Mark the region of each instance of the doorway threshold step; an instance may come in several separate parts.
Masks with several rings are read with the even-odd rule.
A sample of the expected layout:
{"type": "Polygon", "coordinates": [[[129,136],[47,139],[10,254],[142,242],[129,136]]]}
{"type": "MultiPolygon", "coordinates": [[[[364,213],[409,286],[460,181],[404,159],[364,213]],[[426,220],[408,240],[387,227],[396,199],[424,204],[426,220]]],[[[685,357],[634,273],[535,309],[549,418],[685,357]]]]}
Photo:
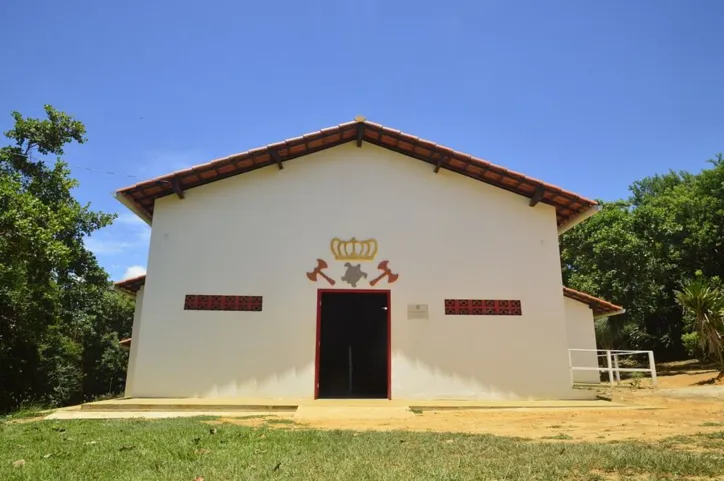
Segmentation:
{"type": "Polygon", "coordinates": [[[300,405],[293,417],[296,421],[340,419],[347,420],[376,419],[398,419],[411,418],[415,417],[415,413],[410,410],[407,406],[393,406],[365,405],[361,404],[357,405],[338,405],[331,404],[326,404],[312,405],[308,404],[304,405],[300,405]]]}

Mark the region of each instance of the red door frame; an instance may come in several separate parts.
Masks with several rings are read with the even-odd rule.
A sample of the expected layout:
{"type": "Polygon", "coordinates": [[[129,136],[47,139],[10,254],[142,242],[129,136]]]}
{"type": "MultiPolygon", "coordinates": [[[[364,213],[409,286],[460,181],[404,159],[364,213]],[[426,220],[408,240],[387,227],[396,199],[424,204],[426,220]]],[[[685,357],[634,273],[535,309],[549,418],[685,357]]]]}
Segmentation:
{"type": "Polygon", "coordinates": [[[391,302],[391,290],[363,289],[318,289],[317,294],[317,316],[315,346],[315,360],[314,399],[319,399],[319,378],[320,358],[321,336],[321,306],[322,294],[327,293],[349,293],[372,294],[386,294],[387,298],[387,399],[391,399],[391,302]]]}

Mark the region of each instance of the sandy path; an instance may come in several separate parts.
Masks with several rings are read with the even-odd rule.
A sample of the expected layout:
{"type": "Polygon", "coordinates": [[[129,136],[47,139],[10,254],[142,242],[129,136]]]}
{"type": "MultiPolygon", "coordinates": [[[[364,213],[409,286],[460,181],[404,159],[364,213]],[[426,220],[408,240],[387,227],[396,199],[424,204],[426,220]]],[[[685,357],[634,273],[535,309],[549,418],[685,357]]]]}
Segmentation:
{"type": "MultiPolygon", "coordinates": [[[[712,370],[660,376],[659,389],[644,387],[636,390],[626,386],[613,389],[605,387],[599,391],[612,397],[613,401],[626,404],[631,407],[647,407],[651,409],[562,410],[483,410],[426,412],[406,419],[320,419],[293,426],[329,429],[374,430],[402,430],[479,433],[540,439],[564,435],[576,441],[602,441],[636,439],[641,440],[654,440],[674,436],[705,432],[724,431],[724,398],[704,395],[709,392],[724,394],[724,385],[697,386],[696,383],[712,379],[712,370]]],[[[242,419],[224,418],[224,422],[258,426],[267,423],[267,419],[242,419]]],[[[291,424],[269,424],[289,428],[291,424]]]]}

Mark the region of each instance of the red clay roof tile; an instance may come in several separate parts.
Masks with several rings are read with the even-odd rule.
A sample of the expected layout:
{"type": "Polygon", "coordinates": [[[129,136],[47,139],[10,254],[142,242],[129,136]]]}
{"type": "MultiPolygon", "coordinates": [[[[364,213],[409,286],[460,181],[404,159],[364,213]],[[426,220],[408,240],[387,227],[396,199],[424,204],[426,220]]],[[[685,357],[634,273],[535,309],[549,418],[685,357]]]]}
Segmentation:
{"type": "Polygon", "coordinates": [[[587,304],[592,309],[595,316],[613,315],[623,313],[624,309],[623,307],[610,303],[604,300],[576,290],[564,286],[563,291],[565,297],[587,304]]]}
{"type": "Polygon", "coordinates": [[[270,151],[274,150],[282,163],[288,160],[356,140],[359,126],[363,128],[362,140],[455,172],[530,198],[539,187],[545,190],[541,202],[555,207],[559,227],[589,208],[596,206],[597,202],[560,188],[509,170],[486,161],[427,140],[365,120],[360,122],[354,121],[345,123],[215,160],[120,189],[116,192],[150,221],[153,216],[155,199],[174,194],[173,182],[177,182],[180,189],[186,190],[277,163],[270,151]]]}

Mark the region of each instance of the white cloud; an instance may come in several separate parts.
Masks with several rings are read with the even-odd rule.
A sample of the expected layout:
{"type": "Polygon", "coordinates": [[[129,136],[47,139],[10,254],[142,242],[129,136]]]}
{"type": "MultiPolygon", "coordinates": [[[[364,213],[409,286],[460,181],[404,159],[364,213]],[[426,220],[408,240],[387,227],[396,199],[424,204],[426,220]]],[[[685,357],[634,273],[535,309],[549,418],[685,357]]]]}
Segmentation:
{"type": "Polygon", "coordinates": [[[104,239],[96,237],[85,238],[85,247],[97,255],[106,254],[104,255],[121,253],[134,246],[134,244],[132,243],[110,239],[104,239]]]}
{"type": "Polygon", "coordinates": [[[121,280],[124,280],[141,276],[146,274],[146,268],[142,266],[138,265],[134,265],[127,268],[123,275],[121,280]]]}
{"type": "Polygon", "coordinates": [[[142,220],[133,214],[129,213],[121,213],[112,225],[104,229],[85,239],[85,246],[95,254],[105,256],[122,254],[129,251],[137,251],[143,249],[147,249],[150,241],[151,233],[151,228],[142,220]]]}

